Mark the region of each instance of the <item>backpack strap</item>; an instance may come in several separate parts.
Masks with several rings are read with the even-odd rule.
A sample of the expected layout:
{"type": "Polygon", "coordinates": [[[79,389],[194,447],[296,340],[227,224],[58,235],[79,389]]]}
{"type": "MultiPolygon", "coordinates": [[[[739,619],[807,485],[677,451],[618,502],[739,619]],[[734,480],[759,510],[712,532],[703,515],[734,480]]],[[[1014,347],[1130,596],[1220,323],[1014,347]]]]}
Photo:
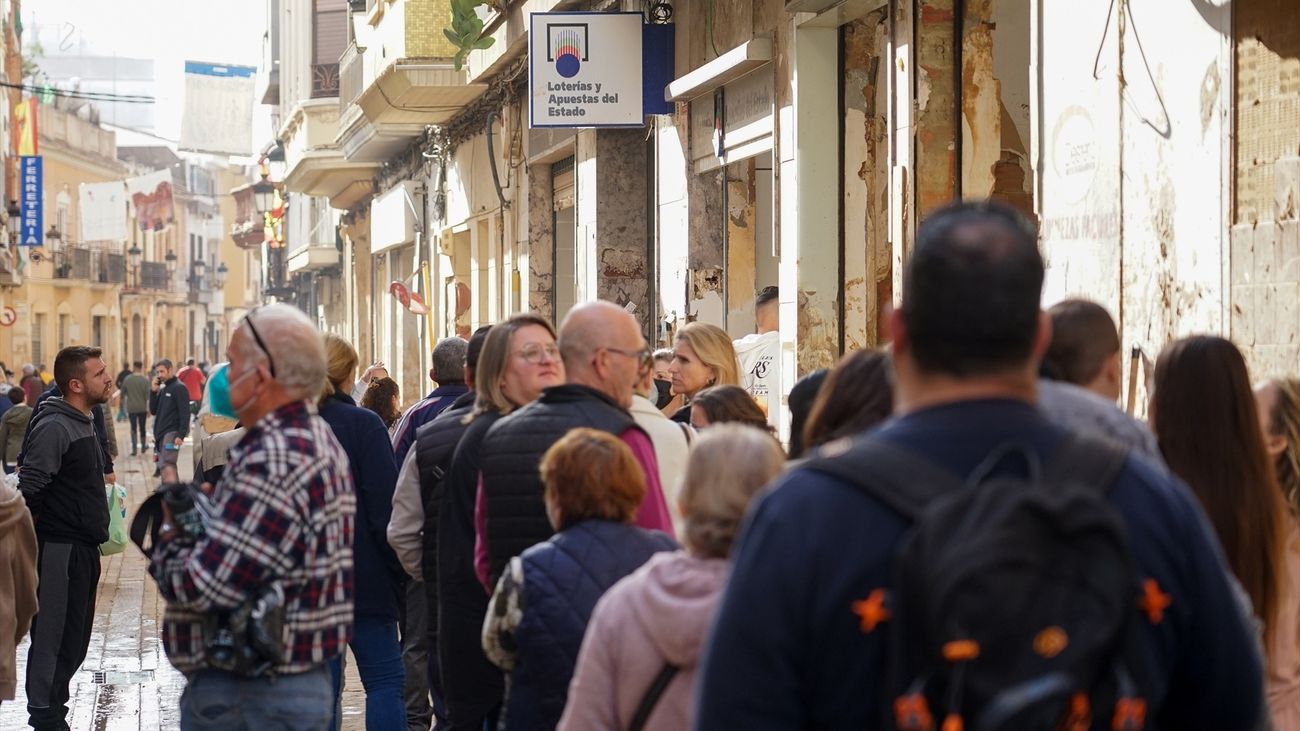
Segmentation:
{"type": "Polygon", "coordinates": [[[881,502],[909,521],[915,521],[932,500],[961,487],[962,481],[957,475],[936,465],[907,448],[885,442],[874,435],[867,435],[852,440],[837,440],[824,445],[815,456],[803,463],[802,467],[827,474],[844,481],[881,502]]]}
{"type": "Polygon", "coordinates": [[[1125,466],[1130,452],[1128,448],[1108,441],[1071,434],[1051,456],[1045,468],[1044,484],[1075,484],[1094,488],[1103,494],[1107,493],[1125,466]]]}
{"type": "Polygon", "coordinates": [[[680,670],[678,666],[666,662],[651,683],[636,710],[629,724],[627,731],[642,731],[655,707],[671,681],[680,670]]]}

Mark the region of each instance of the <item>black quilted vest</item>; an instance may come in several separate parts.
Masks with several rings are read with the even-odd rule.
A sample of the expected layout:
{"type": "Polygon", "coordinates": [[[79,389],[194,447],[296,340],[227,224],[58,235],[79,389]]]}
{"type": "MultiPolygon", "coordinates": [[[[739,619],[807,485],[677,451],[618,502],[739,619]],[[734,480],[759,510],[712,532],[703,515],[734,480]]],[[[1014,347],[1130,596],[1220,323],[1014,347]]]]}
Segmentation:
{"type": "MultiPolygon", "coordinates": [[[[471,391],[461,396],[444,412],[417,429],[414,447],[419,477],[420,491],[424,512],[422,555],[422,572],[430,617],[427,626],[428,636],[433,643],[430,647],[436,647],[438,621],[437,623],[437,529],[443,497],[444,479],[449,471],[455,449],[467,426],[461,422],[472,408],[476,395],[471,391]]],[[[436,678],[430,678],[437,687],[441,687],[436,678]]]]}
{"type": "Polygon", "coordinates": [[[617,436],[636,425],[628,411],[597,390],[576,384],[567,384],[546,389],[540,398],[498,421],[487,434],[482,446],[482,475],[486,509],[486,539],[490,564],[490,581],[495,585],[509,560],[535,544],[547,540],[554,532],[545,511],[539,465],[543,454],[569,430],[580,427],[594,428],[617,436]]]}

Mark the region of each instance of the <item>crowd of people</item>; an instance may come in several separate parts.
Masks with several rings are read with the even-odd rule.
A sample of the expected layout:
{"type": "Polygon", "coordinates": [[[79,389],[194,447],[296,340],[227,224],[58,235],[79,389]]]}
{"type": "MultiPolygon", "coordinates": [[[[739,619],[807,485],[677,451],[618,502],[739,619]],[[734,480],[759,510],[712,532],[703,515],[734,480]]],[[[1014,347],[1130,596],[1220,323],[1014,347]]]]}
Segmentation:
{"type": "MultiPolygon", "coordinates": [[[[734,342],[722,328],[696,321],[675,332],[672,349],[652,350],[634,316],[609,301],[578,304],[558,326],[531,312],[435,344],[430,393],[406,410],[382,362],[365,368],[355,348],[285,304],[258,308],[233,331],[226,364],[205,370],[160,360],[148,380],[139,362],[114,381],[96,348],[66,347],[55,360],[52,395],[11,388],[36,414],[0,415],[0,445],[18,466],[17,487],[0,490],[0,642],[22,638],[36,608],[26,682],[32,727],[66,729],[68,682],[85,657],[107,520],[102,489],[113,468],[102,437],[102,408],[117,391],[139,452],[148,410],[159,449],[179,448],[194,421],[197,487],[186,489],[164,471],[160,498],[132,530],[167,606],[161,637],[169,659],[188,679],[180,708],[182,729],[338,729],[345,650],[350,648],[365,694],[367,729],[608,731],[667,729],[1256,729],[1300,730],[1300,379],[1252,379],[1240,350],[1220,336],[1191,336],[1167,344],[1154,365],[1146,423],[1120,409],[1122,346],[1114,320],[1101,305],[1075,299],[1041,310],[1044,265],[1033,228],[1014,212],[990,203],[956,203],[923,220],[888,325],[889,349],[856,351],[798,381],[782,408],[790,439],[783,447],[746,359],[772,336],[776,291],[759,293],[761,336],[734,342]]],[[[0,644],[0,694],[14,695],[13,649],[0,644]]]]}

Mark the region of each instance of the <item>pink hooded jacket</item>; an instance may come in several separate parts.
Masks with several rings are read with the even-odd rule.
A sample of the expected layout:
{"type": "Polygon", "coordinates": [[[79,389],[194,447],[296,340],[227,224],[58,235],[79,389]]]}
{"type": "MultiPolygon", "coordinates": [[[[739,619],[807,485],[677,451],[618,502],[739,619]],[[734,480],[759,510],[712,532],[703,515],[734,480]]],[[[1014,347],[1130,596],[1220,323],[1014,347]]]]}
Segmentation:
{"type": "Polygon", "coordinates": [[[680,668],[653,710],[645,727],[646,731],[678,731],[691,727],[694,714],[694,690],[698,659],[721,594],[727,568],[725,559],[701,559],[681,551],[657,554],[642,567],[613,586],[597,604],[585,634],[559,731],[624,731],[649,687],[667,661],[680,668]]]}

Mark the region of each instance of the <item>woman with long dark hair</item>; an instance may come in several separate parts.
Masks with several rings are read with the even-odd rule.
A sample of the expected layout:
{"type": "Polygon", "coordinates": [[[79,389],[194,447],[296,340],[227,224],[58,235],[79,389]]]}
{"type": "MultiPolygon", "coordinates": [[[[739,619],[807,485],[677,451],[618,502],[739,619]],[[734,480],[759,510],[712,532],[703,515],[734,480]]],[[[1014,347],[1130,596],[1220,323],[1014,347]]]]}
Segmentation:
{"type": "Polygon", "coordinates": [[[1207,514],[1233,572],[1250,599],[1255,616],[1262,623],[1264,645],[1270,670],[1289,657],[1294,662],[1295,648],[1278,648],[1277,639],[1289,635],[1294,643],[1296,617],[1282,615],[1290,594],[1285,565],[1285,542],[1290,529],[1288,511],[1266,450],[1244,357],[1231,342],[1216,336],[1196,336],[1178,340],[1166,347],[1157,360],[1149,416],[1162,453],[1169,468],[1191,488],[1207,514]]]}
{"type": "Polygon", "coordinates": [[[836,364],[819,390],[803,430],[802,441],[804,448],[809,449],[839,438],[859,434],[887,419],[892,412],[893,404],[890,356],[886,352],[871,350],[858,350],[847,355],[836,364]]]}

